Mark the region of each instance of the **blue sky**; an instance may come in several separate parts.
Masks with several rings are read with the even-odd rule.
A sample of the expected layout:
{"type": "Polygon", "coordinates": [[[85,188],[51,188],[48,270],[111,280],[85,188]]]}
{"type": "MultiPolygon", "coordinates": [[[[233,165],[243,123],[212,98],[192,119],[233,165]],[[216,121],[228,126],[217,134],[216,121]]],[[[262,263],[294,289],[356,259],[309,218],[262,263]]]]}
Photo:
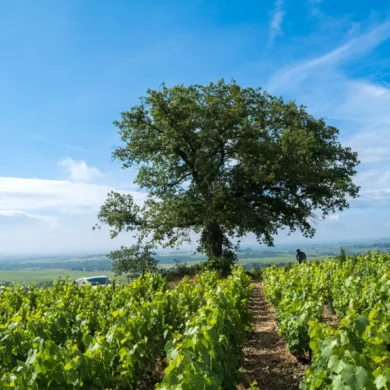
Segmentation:
{"type": "MultiPolygon", "coordinates": [[[[362,188],[360,198],[352,202],[349,210],[332,216],[318,225],[316,241],[390,237],[390,6],[384,1],[358,1],[354,3],[330,0],[222,1],[76,1],[16,1],[0,3],[0,10],[0,253],[16,252],[33,253],[41,252],[102,251],[132,242],[129,236],[110,241],[107,231],[92,232],[91,227],[96,221],[96,214],[108,191],[112,189],[132,192],[139,203],[146,196],[131,184],[135,172],[121,170],[119,164],[110,160],[113,147],[119,142],[113,122],[121,112],[137,102],[147,88],[157,88],[163,81],[169,85],[199,83],[235,78],[242,86],[261,86],[268,91],[306,105],[311,113],[339,127],[342,142],[358,151],[362,162],[356,181],[362,188]]],[[[301,237],[280,235],[276,243],[300,241],[301,237]]],[[[254,242],[249,236],[246,243],[254,242]]]]}

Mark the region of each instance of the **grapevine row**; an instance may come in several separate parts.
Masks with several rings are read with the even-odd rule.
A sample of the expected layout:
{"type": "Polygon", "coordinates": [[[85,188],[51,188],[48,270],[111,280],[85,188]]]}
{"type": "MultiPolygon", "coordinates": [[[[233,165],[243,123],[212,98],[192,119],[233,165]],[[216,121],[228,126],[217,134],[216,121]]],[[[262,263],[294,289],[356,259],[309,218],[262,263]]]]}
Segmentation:
{"type": "Polygon", "coordinates": [[[390,354],[389,350],[390,336],[390,254],[375,253],[351,258],[309,263],[283,268],[271,267],[264,272],[265,292],[268,299],[276,308],[279,332],[287,341],[290,351],[296,355],[304,355],[309,352],[312,356],[311,365],[301,385],[301,389],[390,389],[390,354]],[[328,305],[329,309],[335,313],[340,321],[339,326],[332,326],[326,322],[323,313],[324,305],[328,305]]]}
{"type": "MultiPolygon", "coordinates": [[[[82,389],[136,389],[155,368],[156,359],[165,357],[164,346],[169,363],[161,388],[171,388],[170,379],[178,368],[172,368],[172,345],[179,346],[176,358],[188,355],[185,343],[181,344],[180,340],[188,341],[194,325],[205,344],[194,345],[191,368],[205,353],[211,356],[208,367],[211,375],[219,377],[221,385],[233,379],[240,365],[235,353],[241,348],[245,327],[248,323],[247,300],[250,293],[249,281],[242,269],[238,269],[226,280],[219,280],[215,273],[207,272],[199,276],[194,284],[185,278],[174,290],[169,289],[166,280],[159,275],[147,275],[128,286],[117,286],[116,290],[105,287],[95,289],[77,286],[71,283],[55,284],[53,288],[41,288],[5,287],[0,292],[1,321],[0,326],[0,388],[25,389],[82,389]],[[215,336],[218,342],[226,338],[225,348],[216,351],[215,336]]],[[[181,381],[195,383],[199,373],[195,370],[190,371],[181,381]]]]}

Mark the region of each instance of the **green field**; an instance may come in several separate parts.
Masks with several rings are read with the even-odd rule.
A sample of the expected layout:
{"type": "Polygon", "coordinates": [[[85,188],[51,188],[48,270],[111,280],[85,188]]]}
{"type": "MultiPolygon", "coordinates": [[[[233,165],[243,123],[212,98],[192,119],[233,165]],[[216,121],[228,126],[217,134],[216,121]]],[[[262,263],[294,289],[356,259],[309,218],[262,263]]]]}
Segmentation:
{"type": "MultiPolygon", "coordinates": [[[[48,282],[68,277],[73,280],[82,277],[87,277],[99,275],[106,275],[114,279],[114,274],[109,271],[103,271],[111,268],[111,262],[103,255],[90,255],[92,256],[70,257],[62,256],[36,257],[16,259],[8,259],[7,264],[14,264],[15,269],[9,268],[0,271],[0,282],[14,282],[26,284],[48,282]],[[48,262],[51,267],[47,267],[48,262]]],[[[248,250],[238,253],[240,265],[253,267],[262,266],[269,264],[282,264],[295,263],[295,248],[266,248],[266,252],[257,248],[252,250],[248,253],[248,250]]],[[[206,261],[206,255],[199,253],[190,250],[177,252],[161,253],[158,254],[159,266],[162,269],[172,269],[175,265],[175,259],[190,266],[206,261]]],[[[314,261],[337,256],[340,252],[340,248],[336,246],[321,246],[323,247],[302,248],[307,255],[309,261],[314,261]]],[[[359,245],[346,247],[347,254],[354,255],[367,252],[368,249],[375,250],[375,242],[370,248],[359,245]]],[[[390,243],[385,247],[380,247],[382,251],[390,250],[390,243]]],[[[124,276],[115,279],[125,281],[128,279],[124,276]]]]}
{"type": "MultiPolygon", "coordinates": [[[[24,284],[38,283],[51,281],[53,280],[64,279],[68,277],[73,280],[83,277],[88,277],[100,275],[105,275],[111,278],[114,278],[114,274],[110,272],[77,271],[63,270],[60,269],[56,270],[33,270],[23,269],[25,270],[5,271],[0,271],[0,282],[14,282],[24,284]]],[[[115,278],[126,282],[127,278],[124,276],[115,278]]]]}
{"type": "MultiPolygon", "coordinates": [[[[33,269],[21,269],[23,270],[4,271],[0,271],[0,282],[14,282],[24,284],[47,282],[55,280],[69,278],[73,280],[83,277],[88,277],[100,275],[105,275],[113,279],[115,275],[109,271],[74,271],[63,269],[57,269],[53,270],[45,269],[41,269],[37,270],[33,269]]],[[[239,264],[244,265],[252,264],[253,265],[257,264],[261,265],[268,264],[279,264],[294,263],[295,259],[294,256],[277,256],[279,257],[259,258],[253,258],[243,259],[239,261],[239,264]]],[[[161,264],[159,268],[167,269],[172,268],[175,264],[161,264]]],[[[187,262],[187,265],[195,265],[201,261],[195,259],[187,262]]],[[[122,275],[114,278],[121,281],[127,281],[127,277],[122,275]]],[[[314,257],[308,260],[321,260],[327,257],[325,256],[314,257]]]]}
{"type": "MultiPolygon", "coordinates": [[[[252,264],[281,264],[285,263],[294,262],[295,258],[292,256],[281,256],[279,257],[257,258],[251,258],[243,259],[239,260],[239,264],[243,265],[252,264]]],[[[195,259],[183,262],[184,263],[185,263],[189,266],[197,264],[206,261],[204,260],[200,261],[195,259]]],[[[167,269],[171,268],[176,264],[172,263],[168,263],[166,264],[160,264],[160,268],[167,269]]],[[[319,257],[315,259],[321,259],[325,257],[323,257],[319,258],[319,257]]]]}
{"type": "MultiPolygon", "coordinates": [[[[296,261],[295,256],[289,255],[284,256],[271,257],[259,258],[254,258],[240,259],[238,263],[242,265],[253,264],[260,264],[264,265],[271,264],[282,264],[295,263],[296,261]]],[[[330,256],[322,256],[310,257],[308,254],[308,260],[311,261],[322,260],[330,256]]],[[[168,264],[160,264],[160,267],[166,269],[174,266],[173,262],[168,264]]],[[[195,260],[186,261],[187,265],[193,265],[203,261],[199,261],[195,260]]]]}

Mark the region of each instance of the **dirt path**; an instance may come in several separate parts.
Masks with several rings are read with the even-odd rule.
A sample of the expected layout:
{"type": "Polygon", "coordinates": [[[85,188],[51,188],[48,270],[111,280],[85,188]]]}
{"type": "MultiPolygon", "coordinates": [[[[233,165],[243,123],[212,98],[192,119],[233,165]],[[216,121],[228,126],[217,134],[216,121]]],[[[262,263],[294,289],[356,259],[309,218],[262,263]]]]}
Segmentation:
{"type": "Polygon", "coordinates": [[[243,349],[244,355],[244,359],[241,371],[243,375],[243,383],[237,387],[241,390],[250,388],[250,383],[256,380],[261,390],[297,390],[301,379],[308,367],[298,362],[294,356],[287,352],[286,343],[278,336],[274,310],[264,296],[263,287],[261,283],[256,283],[254,291],[250,301],[250,309],[254,316],[253,320],[252,331],[248,334],[246,342],[243,349]]]}

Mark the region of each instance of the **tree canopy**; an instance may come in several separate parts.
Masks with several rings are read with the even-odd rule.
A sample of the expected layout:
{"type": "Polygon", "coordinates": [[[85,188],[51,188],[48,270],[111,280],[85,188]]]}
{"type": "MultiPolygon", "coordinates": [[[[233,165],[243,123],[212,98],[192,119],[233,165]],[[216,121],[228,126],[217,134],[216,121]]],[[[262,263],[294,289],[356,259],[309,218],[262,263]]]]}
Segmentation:
{"type": "Polygon", "coordinates": [[[108,256],[113,262],[112,270],[118,275],[126,274],[132,277],[143,275],[147,272],[156,272],[158,261],[154,258],[155,254],[149,246],[142,247],[138,244],[128,247],[121,247],[121,250],[111,251],[108,256]]]}
{"type": "Polygon", "coordinates": [[[222,80],[208,85],[176,86],[170,89],[164,85],[158,90],[149,90],[139,104],[122,113],[120,121],[115,121],[122,143],[113,153],[114,157],[122,162],[123,168],[136,166],[139,170],[134,182],[149,193],[144,206],[135,205],[131,196],[112,192],[99,213],[99,221],[111,227],[113,236],[124,230],[135,230],[155,243],[170,246],[180,245],[192,231],[200,234],[199,249],[212,258],[219,258],[230,254],[232,238],[238,239],[253,232],[260,243],[271,245],[279,229],[298,230],[308,238],[315,234],[314,220],[349,207],[349,199],[357,197],[359,188],[352,181],[358,161],[357,154],[339,142],[337,128],[309,114],[304,106],[272,96],[259,88],[242,88],[234,82],[227,83],[222,80]]]}

